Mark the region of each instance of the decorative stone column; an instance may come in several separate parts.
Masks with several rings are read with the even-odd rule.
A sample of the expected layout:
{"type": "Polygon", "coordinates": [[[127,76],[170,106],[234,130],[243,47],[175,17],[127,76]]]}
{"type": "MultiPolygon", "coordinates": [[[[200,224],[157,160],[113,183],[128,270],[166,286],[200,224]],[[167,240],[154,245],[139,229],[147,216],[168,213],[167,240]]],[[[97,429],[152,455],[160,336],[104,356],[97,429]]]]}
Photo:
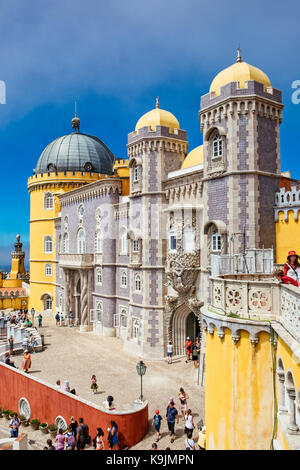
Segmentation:
{"type": "Polygon", "coordinates": [[[296,419],[295,400],[296,396],[295,389],[290,387],[286,388],[289,398],[289,416],[288,433],[291,434],[298,434],[299,430],[299,428],[297,424],[296,423],[296,419]]]}
{"type": "Polygon", "coordinates": [[[81,290],[80,300],[81,306],[81,320],[80,331],[89,331],[89,327],[88,308],[88,272],[84,270],[80,272],[81,290]]]}
{"type": "Polygon", "coordinates": [[[285,405],[285,389],[284,385],[285,381],[285,375],[283,370],[279,369],[277,369],[278,381],[279,379],[280,385],[281,403],[281,404],[278,409],[279,413],[283,414],[288,412],[287,408],[285,405]]]}
{"type": "Polygon", "coordinates": [[[65,317],[68,315],[69,315],[70,307],[70,271],[67,269],[64,270],[65,274],[65,288],[64,292],[65,300],[65,313],[64,311],[65,317]]]}

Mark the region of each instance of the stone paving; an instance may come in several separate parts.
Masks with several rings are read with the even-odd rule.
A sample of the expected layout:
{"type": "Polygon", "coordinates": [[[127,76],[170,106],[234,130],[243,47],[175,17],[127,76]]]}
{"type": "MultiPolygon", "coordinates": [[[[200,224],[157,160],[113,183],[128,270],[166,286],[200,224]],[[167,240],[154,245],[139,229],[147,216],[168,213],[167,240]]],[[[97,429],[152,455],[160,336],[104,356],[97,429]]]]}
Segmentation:
{"type": "MultiPolygon", "coordinates": [[[[108,395],[112,395],[117,410],[131,409],[135,399],[139,398],[140,392],[140,379],[136,371],[136,365],[140,358],[131,356],[123,352],[122,340],[118,338],[102,337],[91,332],[81,333],[78,329],[55,325],[53,319],[46,319],[43,328],[39,329],[40,334],[44,334],[45,348],[43,352],[32,354],[32,365],[30,374],[47,382],[54,385],[58,379],[69,382],[71,388],[75,388],[77,395],[101,406],[108,395]],[[90,387],[92,374],[96,374],[98,386],[98,393],[94,395],[90,387]]],[[[204,389],[197,385],[198,371],[191,362],[186,365],[185,358],[174,358],[173,364],[168,365],[165,360],[153,361],[145,360],[147,371],[143,379],[143,395],[149,402],[149,430],[144,439],[132,448],[141,450],[150,448],[155,439],[154,429],[151,425],[152,417],[156,408],[160,410],[163,417],[170,396],[174,397],[177,409],[179,409],[177,396],[179,392],[179,387],[183,387],[189,395],[188,406],[192,411],[195,423],[204,418],[204,389]]],[[[158,444],[158,448],[184,449],[184,423],[181,418],[177,427],[175,443],[171,444],[166,421],[162,425],[162,437],[158,444]]],[[[47,438],[38,431],[33,431],[40,443],[45,442],[47,438]]],[[[22,356],[14,356],[15,364],[20,368],[22,356]]]]}

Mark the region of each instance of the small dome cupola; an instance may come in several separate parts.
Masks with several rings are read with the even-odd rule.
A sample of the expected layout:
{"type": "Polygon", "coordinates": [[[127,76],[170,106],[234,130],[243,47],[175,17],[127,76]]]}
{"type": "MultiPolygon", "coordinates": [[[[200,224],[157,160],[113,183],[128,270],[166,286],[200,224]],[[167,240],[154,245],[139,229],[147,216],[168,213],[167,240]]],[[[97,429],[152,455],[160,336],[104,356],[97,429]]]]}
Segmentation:
{"type": "Polygon", "coordinates": [[[156,103],[155,108],[148,112],[143,115],[138,121],[136,125],[135,130],[136,131],[145,127],[149,127],[153,130],[155,130],[156,126],[162,126],[170,128],[170,132],[174,132],[174,129],[180,129],[180,125],[177,119],[173,114],[168,111],[161,109],[159,102],[159,97],[156,97],[156,103]]]}

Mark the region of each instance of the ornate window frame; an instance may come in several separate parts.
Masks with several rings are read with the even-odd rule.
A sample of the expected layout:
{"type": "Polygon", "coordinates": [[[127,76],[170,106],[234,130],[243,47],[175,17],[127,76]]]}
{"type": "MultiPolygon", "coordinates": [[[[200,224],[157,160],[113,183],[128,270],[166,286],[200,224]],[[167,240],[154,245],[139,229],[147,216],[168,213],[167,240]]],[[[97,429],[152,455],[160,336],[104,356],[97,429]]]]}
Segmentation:
{"type": "Polygon", "coordinates": [[[52,254],[53,252],[53,237],[50,235],[45,235],[44,238],[44,253],[47,254],[52,254]]]}
{"type": "Polygon", "coordinates": [[[47,210],[51,210],[53,209],[54,203],[53,193],[49,192],[45,192],[44,197],[44,209],[47,210]]]}
{"type": "Polygon", "coordinates": [[[77,232],[76,240],[77,248],[77,252],[78,254],[82,254],[86,253],[86,241],[85,232],[83,228],[84,227],[80,227],[77,232]],[[82,233],[83,233],[83,237],[80,241],[79,237],[79,234],[82,233]]]}
{"type": "Polygon", "coordinates": [[[23,415],[29,421],[31,417],[31,408],[29,402],[25,397],[21,397],[18,403],[19,415],[23,415]]]}
{"type": "Polygon", "coordinates": [[[101,286],[102,286],[103,278],[103,276],[102,267],[97,267],[96,270],[96,285],[101,286]]]}
{"type": "Polygon", "coordinates": [[[120,287],[123,288],[127,288],[128,286],[128,274],[127,269],[121,269],[120,276],[120,287]]]}
{"type": "Polygon", "coordinates": [[[45,276],[50,277],[53,275],[53,271],[52,264],[50,263],[46,263],[45,266],[45,276]]]}

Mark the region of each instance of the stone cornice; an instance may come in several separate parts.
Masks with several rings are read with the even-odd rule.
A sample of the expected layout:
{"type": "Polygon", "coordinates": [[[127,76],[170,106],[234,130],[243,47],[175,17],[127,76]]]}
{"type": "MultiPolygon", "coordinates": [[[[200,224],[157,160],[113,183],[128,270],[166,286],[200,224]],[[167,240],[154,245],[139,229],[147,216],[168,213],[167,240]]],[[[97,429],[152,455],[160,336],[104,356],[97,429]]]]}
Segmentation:
{"type": "Polygon", "coordinates": [[[282,110],[284,106],[283,104],[268,98],[260,96],[261,95],[255,94],[250,94],[248,95],[231,95],[222,100],[219,101],[210,105],[199,110],[199,116],[215,109],[218,107],[222,107],[226,104],[229,104],[233,102],[253,101],[260,102],[268,105],[269,106],[278,107],[282,110]]]}
{"type": "Polygon", "coordinates": [[[115,193],[121,194],[122,190],[122,178],[105,178],[101,180],[84,186],[84,187],[72,190],[68,192],[58,196],[60,200],[62,207],[69,204],[81,202],[90,199],[96,198],[105,195],[109,194],[110,192],[115,193]]]}
{"type": "MultiPolygon", "coordinates": [[[[240,170],[242,171],[234,170],[236,171],[225,172],[219,175],[216,175],[212,174],[211,176],[203,178],[202,181],[205,182],[209,181],[213,179],[218,179],[230,176],[238,175],[236,176],[243,175],[255,175],[269,177],[281,179],[283,178],[281,174],[260,171],[258,170],[240,170]]],[[[289,177],[286,179],[290,181],[289,177]]]]}

